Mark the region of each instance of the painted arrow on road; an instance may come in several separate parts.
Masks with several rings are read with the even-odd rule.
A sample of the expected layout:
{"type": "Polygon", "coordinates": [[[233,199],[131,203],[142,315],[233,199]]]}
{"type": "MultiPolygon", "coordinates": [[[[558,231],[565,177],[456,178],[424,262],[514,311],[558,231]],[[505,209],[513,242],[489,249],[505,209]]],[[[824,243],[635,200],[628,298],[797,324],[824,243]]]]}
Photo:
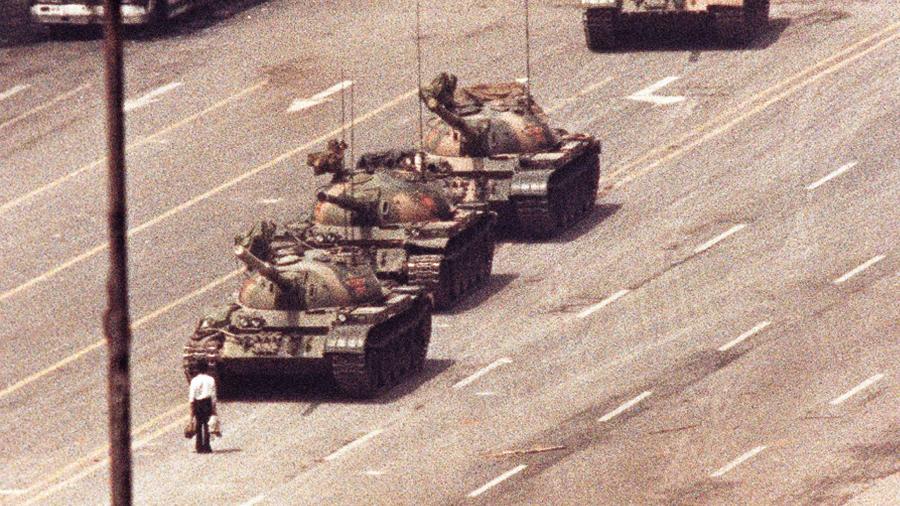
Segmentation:
{"type": "Polygon", "coordinates": [[[638,101],[651,103],[655,105],[669,105],[682,102],[687,99],[683,96],[669,96],[657,95],[654,93],[680,78],[676,76],[669,76],[648,87],[637,92],[627,97],[628,99],[638,101]]]}
{"type": "Polygon", "coordinates": [[[183,85],[183,83],[179,82],[172,82],[149,92],[141,97],[135,99],[127,100],[124,105],[124,112],[130,112],[130,111],[145,107],[157,101],[159,96],[169,92],[183,85]]]}

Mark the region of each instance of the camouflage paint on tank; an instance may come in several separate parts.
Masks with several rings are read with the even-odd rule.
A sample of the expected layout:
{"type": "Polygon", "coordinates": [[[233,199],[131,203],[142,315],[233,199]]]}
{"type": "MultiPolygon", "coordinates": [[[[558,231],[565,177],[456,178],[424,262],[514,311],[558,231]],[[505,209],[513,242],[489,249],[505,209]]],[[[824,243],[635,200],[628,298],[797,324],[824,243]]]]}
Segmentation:
{"type": "Polygon", "coordinates": [[[439,186],[420,183],[411,182],[388,172],[379,172],[371,174],[363,172],[356,172],[346,176],[344,180],[334,183],[324,190],[315,205],[312,215],[313,222],[319,225],[334,226],[380,226],[433,221],[452,220],[453,213],[450,201],[439,186]]]}

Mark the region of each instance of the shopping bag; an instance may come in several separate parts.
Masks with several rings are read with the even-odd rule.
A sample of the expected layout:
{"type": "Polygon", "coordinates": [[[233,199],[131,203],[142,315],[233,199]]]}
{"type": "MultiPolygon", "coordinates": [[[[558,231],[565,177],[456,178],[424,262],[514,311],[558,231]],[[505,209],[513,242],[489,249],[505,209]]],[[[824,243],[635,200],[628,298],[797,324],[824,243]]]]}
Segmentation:
{"type": "Polygon", "coordinates": [[[211,435],[218,437],[222,437],[221,429],[221,425],[219,419],[217,415],[212,415],[210,418],[208,423],[209,427],[209,431],[211,435]]]}
{"type": "Polygon", "coordinates": [[[195,436],[197,428],[196,419],[192,414],[184,428],[184,437],[189,439],[195,436]]]}

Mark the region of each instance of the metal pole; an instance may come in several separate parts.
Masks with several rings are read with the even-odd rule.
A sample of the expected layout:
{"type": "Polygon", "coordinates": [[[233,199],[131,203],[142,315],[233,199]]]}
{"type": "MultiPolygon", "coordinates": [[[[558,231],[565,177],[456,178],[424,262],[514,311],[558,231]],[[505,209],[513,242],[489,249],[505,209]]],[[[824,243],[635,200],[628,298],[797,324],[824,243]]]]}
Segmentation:
{"type": "Polygon", "coordinates": [[[531,75],[530,52],[530,13],[529,15],[530,7],[529,0],[525,0],[525,27],[526,49],[526,82],[525,84],[526,88],[528,105],[531,106],[531,75]]]}
{"type": "MultiPolygon", "coordinates": [[[[417,63],[417,77],[418,93],[420,93],[422,88],[422,69],[421,46],[421,1],[417,0],[416,5],[416,41],[417,63]]],[[[417,100],[418,108],[418,123],[419,145],[419,150],[423,151],[423,105],[421,100],[417,100]]]]}
{"type": "Polygon", "coordinates": [[[131,338],[128,299],[127,270],[127,232],[123,97],[123,65],[121,35],[121,0],[104,0],[105,34],[104,52],[106,67],[108,170],[109,270],[107,285],[108,306],[104,316],[104,327],[107,340],[108,362],[108,402],[111,505],[116,506],[130,506],[132,502],[130,411],[130,344],[131,338]]]}

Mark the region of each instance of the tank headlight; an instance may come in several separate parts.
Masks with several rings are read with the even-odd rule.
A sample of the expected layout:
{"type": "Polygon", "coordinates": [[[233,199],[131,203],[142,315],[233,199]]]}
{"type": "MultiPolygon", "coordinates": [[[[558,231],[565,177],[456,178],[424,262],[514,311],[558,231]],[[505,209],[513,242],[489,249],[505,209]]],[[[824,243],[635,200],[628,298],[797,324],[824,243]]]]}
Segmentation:
{"type": "Polygon", "coordinates": [[[339,321],[343,323],[347,321],[348,319],[348,318],[347,314],[343,313],[339,313],[337,318],[338,318],[339,321]]]}

